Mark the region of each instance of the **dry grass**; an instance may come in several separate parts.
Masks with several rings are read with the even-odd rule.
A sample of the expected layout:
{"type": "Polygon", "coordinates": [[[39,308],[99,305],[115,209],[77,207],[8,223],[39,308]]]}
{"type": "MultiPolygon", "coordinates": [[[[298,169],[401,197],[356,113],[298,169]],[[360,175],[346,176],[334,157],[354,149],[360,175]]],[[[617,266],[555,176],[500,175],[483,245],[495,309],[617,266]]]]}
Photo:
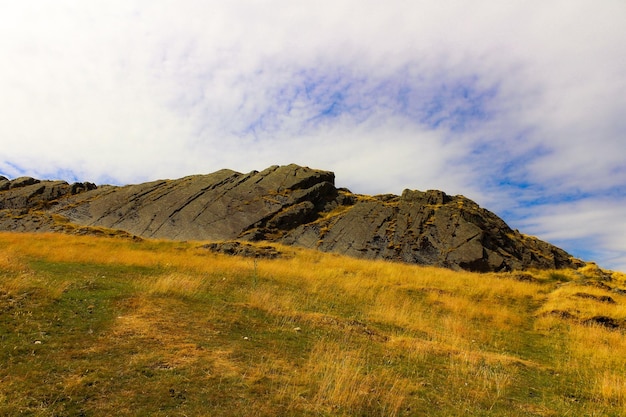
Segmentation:
{"type": "Polygon", "coordinates": [[[608,407],[614,407],[619,410],[621,408],[622,413],[626,414],[626,378],[623,372],[607,371],[603,375],[595,378],[593,382],[594,391],[601,402],[608,407]]]}
{"type": "Polygon", "coordinates": [[[345,349],[341,343],[320,341],[313,348],[305,368],[305,377],[308,381],[312,379],[317,381],[316,388],[312,396],[314,406],[321,411],[352,415],[368,413],[384,416],[397,416],[405,399],[406,388],[411,382],[390,371],[385,370],[375,373],[368,372],[367,352],[362,349],[345,349]]]}
{"type": "Polygon", "coordinates": [[[12,248],[8,248],[0,253],[0,270],[4,273],[13,273],[18,272],[24,268],[23,264],[19,262],[14,250],[12,248]]]}
{"type": "Polygon", "coordinates": [[[553,311],[564,311],[568,312],[582,320],[597,316],[609,316],[618,320],[626,320],[626,296],[601,288],[573,283],[568,283],[560,287],[551,293],[548,300],[539,311],[539,314],[546,313],[553,311]]]}
{"type": "Polygon", "coordinates": [[[192,296],[196,295],[202,291],[204,286],[204,280],[179,272],[173,272],[160,275],[155,277],[142,283],[145,288],[147,293],[151,294],[168,295],[175,295],[192,296]]]}
{"type": "Polygon", "coordinates": [[[507,274],[476,274],[386,262],[365,261],[296,248],[275,246],[289,256],[276,260],[230,257],[207,252],[200,244],[69,236],[0,233],[0,327],[0,357],[6,365],[0,373],[0,414],[63,415],[294,415],[361,415],[384,416],[419,415],[620,415],[626,412],[626,337],[623,329],[590,324],[584,320],[601,315],[621,323],[626,317],[626,297],[612,288],[625,285],[615,273],[611,282],[595,267],[574,271],[533,272],[534,281],[517,281],[507,274]]]}

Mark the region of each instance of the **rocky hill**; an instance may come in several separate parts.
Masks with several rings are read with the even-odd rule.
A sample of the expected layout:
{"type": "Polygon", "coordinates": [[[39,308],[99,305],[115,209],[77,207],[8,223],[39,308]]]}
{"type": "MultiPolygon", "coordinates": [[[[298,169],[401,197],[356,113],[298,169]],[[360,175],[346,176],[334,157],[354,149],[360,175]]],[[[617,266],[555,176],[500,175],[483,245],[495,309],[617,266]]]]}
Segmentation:
{"type": "Polygon", "coordinates": [[[521,270],[531,268],[576,268],[584,264],[555,246],[512,230],[502,219],[463,196],[450,196],[440,191],[404,191],[401,196],[393,195],[364,196],[336,187],[334,173],[289,164],[243,174],[230,170],[221,170],[211,174],[190,176],[175,180],[162,180],[127,186],[96,186],[90,183],[69,183],[62,181],[43,181],[26,177],[10,180],[0,176],[0,230],[92,232],[113,229],[138,237],[183,240],[263,240],[301,246],[363,258],[392,260],[476,271],[521,270]]]}

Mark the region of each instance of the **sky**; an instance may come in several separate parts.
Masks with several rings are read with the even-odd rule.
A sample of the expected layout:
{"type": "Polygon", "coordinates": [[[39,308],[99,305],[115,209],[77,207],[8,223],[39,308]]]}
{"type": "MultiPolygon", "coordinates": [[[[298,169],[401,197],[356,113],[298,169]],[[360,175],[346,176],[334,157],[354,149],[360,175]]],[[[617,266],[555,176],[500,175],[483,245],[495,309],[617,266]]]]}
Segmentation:
{"type": "Polygon", "coordinates": [[[575,256],[609,269],[626,271],[626,2],[622,0],[456,0],[326,0],[306,1],[270,0],[106,0],[26,0],[0,4],[0,174],[10,178],[25,176],[118,185],[207,173],[227,168],[244,173],[290,163],[336,172],[336,185],[360,194],[401,193],[403,189],[437,189],[466,196],[499,215],[513,228],[555,244],[575,256]]]}

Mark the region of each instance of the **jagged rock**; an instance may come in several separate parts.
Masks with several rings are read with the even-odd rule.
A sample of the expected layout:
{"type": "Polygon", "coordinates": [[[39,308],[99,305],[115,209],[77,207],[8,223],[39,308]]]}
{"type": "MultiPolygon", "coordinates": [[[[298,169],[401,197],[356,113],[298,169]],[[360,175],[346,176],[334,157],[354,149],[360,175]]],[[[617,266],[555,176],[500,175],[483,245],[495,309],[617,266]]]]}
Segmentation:
{"type": "Polygon", "coordinates": [[[81,192],[93,190],[97,188],[98,187],[94,184],[89,182],[76,182],[71,185],[70,193],[72,194],[72,195],[81,193],[81,192]]]}
{"type": "Polygon", "coordinates": [[[27,186],[39,183],[41,181],[40,180],[30,177],[24,176],[26,177],[20,177],[15,179],[11,181],[10,188],[18,188],[27,186]]]}
{"type": "Polygon", "coordinates": [[[35,210],[58,216],[80,227],[98,227],[123,230],[129,234],[143,237],[182,240],[265,240],[335,252],[363,258],[392,260],[476,271],[500,271],[533,268],[574,268],[584,265],[559,248],[510,229],[502,219],[463,196],[450,196],[441,191],[432,190],[426,191],[405,190],[401,196],[389,194],[374,196],[355,195],[346,189],[335,188],[334,173],[295,165],[269,167],[261,172],[255,171],[245,174],[225,169],[211,174],[190,176],[175,180],[162,180],[120,187],[114,186],[97,187],[90,183],[68,184],[62,181],[40,181],[26,178],[10,181],[10,187],[0,192],[0,209],[10,210],[0,225],[2,230],[26,230],[35,228],[35,219],[17,226],[15,218],[35,210]]]}
{"type": "Polygon", "coordinates": [[[8,190],[10,187],[10,181],[5,177],[4,176],[0,176],[0,192],[3,191],[8,190]]]}
{"type": "Polygon", "coordinates": [[[31,232],[35,231],[40,232],[50,232],[54,231],[54,221],[50,215],[31,213],[26,210],[0,210],[0,230],[16,232],[31,232]]]}
{"type": "Polygon", "coordinates": [[[291,206],[290,206],[278,213],[267,222],[267,227],[270,229],[289,230],[301,224],[310,222],[314,220],[316,215],[315,206],[311,201],[304,201],[291,206]]]}
{"type": "Polygon", "coordinates": [[[500,218],[463,196],[449,196],[440,191],[429,191],[425,192],[405,190],[400,197],[387,195],[374,198],[365,198],[358,201],[350,208],[333,217],[299,226],[283,238],[282,242],[373,259],[390,259],[413,263],[442,266],[477,271],[501,271],[531,268],[553,268],[574,267],[582,265],[565,252],[549,244],[514,232],[500,218]]]}
{"type": "Polygon", "coordinates": [[[77,183],[70,185],[64,181],[42,181],[28,177],[23,177],[10,181],[9,188],[0,187],[2,194],[0,200],[0,209],[25,209],[44,208],[48,206],[53,202],[65,196],[95,189],[96,185],[89,183],[77,183]]]}
{"type": "Polygon", "coordinates": [[[246,175],[229,170],[222,170],[212,174],[191,176],[175,180],[164,180],[122,187],[101,187],[96,190],[78,195],[59,205],[54,210],[79,224],[121,229],[137,235],[147,237],[185,240],[262,239],[268,234],[278,234],[298,221],[312,220],[336,195],[333,173],[293,165],[285,166],[273,166],[261,172],[254,171],[246,175]]]}

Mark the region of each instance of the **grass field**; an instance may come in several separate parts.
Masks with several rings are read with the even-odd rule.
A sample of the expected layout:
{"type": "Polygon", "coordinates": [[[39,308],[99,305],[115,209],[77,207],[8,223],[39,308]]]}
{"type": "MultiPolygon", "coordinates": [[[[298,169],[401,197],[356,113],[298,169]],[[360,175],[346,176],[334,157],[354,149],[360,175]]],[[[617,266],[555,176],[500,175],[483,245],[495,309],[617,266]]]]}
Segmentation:
{"type": "Polygon", "coordinates": [[[69,416],[626,416],[626,284],[623,273],[604,274],[592,265],[577,271],[546,271],[521,274],[479,274],[377,261],[366,261],[290,247],[274,246],[284,254],[280,259],[256,259],[215,254],[195,242],[132,241],[128,239],[63,235],[0,233],[0,415],[69,416]]]}

